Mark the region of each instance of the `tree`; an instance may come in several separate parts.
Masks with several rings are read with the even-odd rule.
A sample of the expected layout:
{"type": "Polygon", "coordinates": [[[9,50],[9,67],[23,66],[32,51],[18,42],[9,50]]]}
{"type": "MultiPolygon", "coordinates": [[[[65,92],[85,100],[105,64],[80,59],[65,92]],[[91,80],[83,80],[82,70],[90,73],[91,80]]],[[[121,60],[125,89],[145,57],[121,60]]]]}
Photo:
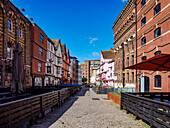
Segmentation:
{"type": "Polygon", "coordinates": [[[83,83],[87,82],[87,78],[85,77],[83,77],[82,80],[83,83]]]}

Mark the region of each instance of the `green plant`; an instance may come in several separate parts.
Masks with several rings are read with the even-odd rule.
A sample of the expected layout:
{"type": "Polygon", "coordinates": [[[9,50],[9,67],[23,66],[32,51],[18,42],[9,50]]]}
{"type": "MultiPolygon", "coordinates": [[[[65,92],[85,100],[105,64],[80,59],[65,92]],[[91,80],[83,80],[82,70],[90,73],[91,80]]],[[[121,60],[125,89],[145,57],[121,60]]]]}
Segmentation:
{"type": "Polygon", "coordinates": [[[117,94],[119,93],[114,93],[112,92],[110,93],[117,97],[121,98],[121,95],[117,94]]]}

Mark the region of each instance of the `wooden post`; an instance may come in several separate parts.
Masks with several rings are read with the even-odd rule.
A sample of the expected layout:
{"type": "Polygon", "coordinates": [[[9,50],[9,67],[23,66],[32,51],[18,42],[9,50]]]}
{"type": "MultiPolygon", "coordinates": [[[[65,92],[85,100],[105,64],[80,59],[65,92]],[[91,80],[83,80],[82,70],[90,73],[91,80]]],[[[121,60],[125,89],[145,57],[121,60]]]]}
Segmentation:
{"type": "Polygon", "coordinates": [[[40,106],[41,110],[40,108],[41,112],[41,118],[44,118],[45,112],[44,114],[43,107],[43,96],[40,96],[40,106]]]}
{"type": "Polygon", "coordinates": [[[123,101],[123,93],[121,93],[121,101],[120,110],[123,110],[123,103],[122,105],[123,101]]]}

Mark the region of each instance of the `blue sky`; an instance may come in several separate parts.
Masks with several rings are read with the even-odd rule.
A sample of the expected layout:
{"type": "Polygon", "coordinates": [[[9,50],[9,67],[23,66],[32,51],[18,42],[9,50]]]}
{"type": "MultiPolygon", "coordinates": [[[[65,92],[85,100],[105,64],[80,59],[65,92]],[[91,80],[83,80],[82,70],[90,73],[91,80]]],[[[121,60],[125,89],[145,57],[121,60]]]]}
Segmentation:
{"type": "Polygon", "coordinates": [[[24,15],[29,17],[33,17],[33,22],[37,23],[45,32],[49,38],[54,39],[61,39],[61,43],[65,43],[70,52],[71,56],[76,56],[80,62],[80,63],[85,60],[92,59],[99,59],[100,57],[99,55],[101,50],[108,50],[112,47],[113,49],[113,43],[114,41],[113,36],[113,32],[112,27],[114,22],[125,5],[128,0],[49,0],[45,2],[42,0],[11,0],[17,8],[23,7],[25,10],[24,15]]]}

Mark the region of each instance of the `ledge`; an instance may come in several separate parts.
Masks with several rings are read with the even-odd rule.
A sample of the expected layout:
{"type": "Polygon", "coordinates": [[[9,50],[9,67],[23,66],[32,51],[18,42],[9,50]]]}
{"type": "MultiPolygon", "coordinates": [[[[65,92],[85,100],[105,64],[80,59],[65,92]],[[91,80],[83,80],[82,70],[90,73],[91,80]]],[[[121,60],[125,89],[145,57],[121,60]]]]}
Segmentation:
{"type": "Polygon", "coordinates": [[[158,90],[162,90],[162,88],[160,87],[153,87],[153,89],[158,90]]]}

